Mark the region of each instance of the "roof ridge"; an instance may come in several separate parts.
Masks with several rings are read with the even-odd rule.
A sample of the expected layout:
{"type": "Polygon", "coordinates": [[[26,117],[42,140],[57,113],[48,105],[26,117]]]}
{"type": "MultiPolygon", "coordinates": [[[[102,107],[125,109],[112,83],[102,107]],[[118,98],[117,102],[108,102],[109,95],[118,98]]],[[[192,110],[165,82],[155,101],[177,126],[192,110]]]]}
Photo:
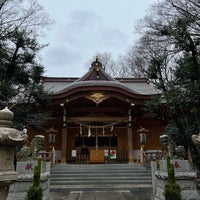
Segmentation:
{"type": "Polygon", "coordinates": [[[102,67],[102,63],[98,61],[98,58],[95,59],[97,60],[92,63],[90,68],[88,72],[81,77],[76,80],[76,82],[83,81],[94,80],[98,81],[99,80],[116,81],[118,82],[118,80],[117,80],[105,72],[104,68],[102,67]]]}

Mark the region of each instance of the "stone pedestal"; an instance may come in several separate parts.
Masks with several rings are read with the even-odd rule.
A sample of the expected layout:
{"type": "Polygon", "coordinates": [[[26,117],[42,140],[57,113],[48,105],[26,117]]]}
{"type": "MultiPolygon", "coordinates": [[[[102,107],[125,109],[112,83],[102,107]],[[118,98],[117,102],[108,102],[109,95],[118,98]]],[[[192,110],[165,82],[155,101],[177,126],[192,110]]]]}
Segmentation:
{"type": "MultiPolygon", "coordinates": [[[[187,160],[172,160],[171,162],[174,166],[176,183],[180,186],[181,190],[181,199],[184,200],[198,200],[200,199],[200,195],[197,190],[197,185],[196,181],[197,177],[197,172],[192,171],[190,170],[190,166],[187,160]]],[[[165,186],[168,182],[168,175],[167,171],[166,160],[161,160],[160,163],[160,171],[156,171],[155,174],[154,185],[155,183],[155,195],[154,200],[165,200],[164,194],[163,196],[165,186]]]]}
{"type": "Polygon", "coordinates": [[[14,179],[15,181],[17,178],[17,173],[16,173],[12,171],[8,171],[6,172],[0,172],[0,181],[1,179],[0,188],[0,197],[1,197],[0,199],[5,200],[7,197],[9,189],[10,184],[12,184],[14,179]]]}
{"type": "MultiPolygon", "coordinates": [[[[37,160],[33,160],[35,161],[29,161],[17,162],[17,170],[18,174],[16,182],[10,185],[9,193],[7,199],[5,200],[20,200],[25,199],[25,195],[26,196],[29,189],[33,184],[33,180],[34,166],[38,165],[37,164],[37,160]]],[[[51,162],[41,162],[41,168],[40,183],[42,187],[43,191],[43,200],[47,200],[49,199],[50,191],[50,176],[51,162]]]]}
{"type": "MultiPolygon", "coordinates": [[[[191,171],[191,167],[188,161],[189,160],[180,160],[172,159],[171,158],[170,163],[173,164],[175,173],[176,175],[176,172],[187,172],[191,171]]],[[[166,160],[161,160],[159,161],[160,171],[165,172],[167,172],[167,164],[166,160]]]]}

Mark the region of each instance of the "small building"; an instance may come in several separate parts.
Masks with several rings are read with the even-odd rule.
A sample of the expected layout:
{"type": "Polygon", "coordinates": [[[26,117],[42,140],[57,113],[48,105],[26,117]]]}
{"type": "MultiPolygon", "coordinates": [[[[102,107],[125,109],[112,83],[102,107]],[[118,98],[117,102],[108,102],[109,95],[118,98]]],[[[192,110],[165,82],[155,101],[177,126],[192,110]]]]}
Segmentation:
{"type": "MultiPolygon", "coordinates": [[[[152,113],[148,113],[145,108],[145,103],[150,100],[156,91],[146,78],[114,78],[107,74],[97,58],[92,64],[88,72],[80,78],[43,77],[44,88],[53,94],[53,99],[48,108],[51,113],[51,118],[46,125],[46,132],[41,133],[46,137],[45,151],[49,151],[53,147],[56,153],[56,159],[62,163],[79,162],[88,162],[92,163],[107,162],[132,162],[137,161],[142,144],[146,151],[153,152],[160,151],[162,147],[159,141],[159,136],[163,130],[163,125],[161,121],[158,121],[152,113]],[[147,130],[144,134],[139,130],[147,130]]],[[[37,133],[31,132],[30,136],[37,133]]]]}

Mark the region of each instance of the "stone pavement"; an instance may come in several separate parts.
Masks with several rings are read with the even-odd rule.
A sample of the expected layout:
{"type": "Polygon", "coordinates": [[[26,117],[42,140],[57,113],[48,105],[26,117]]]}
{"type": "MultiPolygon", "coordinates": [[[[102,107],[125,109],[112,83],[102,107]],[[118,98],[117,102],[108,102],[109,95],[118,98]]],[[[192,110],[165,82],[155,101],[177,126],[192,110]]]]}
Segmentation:
{"type": "Polygon", "coordinates": [[[126,190],[121,190],[123,191],[72,191],[68,193],[51,193],[51,195],[50,200],[151,200],[152,198],[152,193],[144,192],[142,191],[134,193],[130,191],[126,190]]]}

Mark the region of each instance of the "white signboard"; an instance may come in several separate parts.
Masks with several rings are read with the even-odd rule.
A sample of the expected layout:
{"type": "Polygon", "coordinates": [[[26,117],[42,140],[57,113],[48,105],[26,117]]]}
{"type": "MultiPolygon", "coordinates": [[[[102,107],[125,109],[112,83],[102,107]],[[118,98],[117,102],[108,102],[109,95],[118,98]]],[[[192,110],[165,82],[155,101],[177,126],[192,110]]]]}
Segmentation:
{"type": "Polygon", "coordinates": [[[72,157],[76,157],[76,150],[72,150],[72,157]]]}
{"type": "Polygon", "coordinates": [[[107,157],[109,156],[109,150],[104,150],[104,156],[107,157]]]}

